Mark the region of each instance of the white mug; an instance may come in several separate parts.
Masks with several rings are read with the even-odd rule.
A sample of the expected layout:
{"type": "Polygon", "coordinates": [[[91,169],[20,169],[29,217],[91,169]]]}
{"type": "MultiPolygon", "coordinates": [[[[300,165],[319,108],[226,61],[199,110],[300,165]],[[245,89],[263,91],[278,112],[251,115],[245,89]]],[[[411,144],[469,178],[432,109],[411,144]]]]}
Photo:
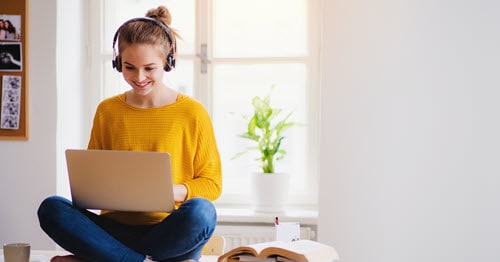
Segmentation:
{"type": "Polygon", "coordinates": [[[11,243],[7,244],[4,244],[3,247],[4,262],[29,262],[30,256],[30,244],[28,243],[11,243]]]}

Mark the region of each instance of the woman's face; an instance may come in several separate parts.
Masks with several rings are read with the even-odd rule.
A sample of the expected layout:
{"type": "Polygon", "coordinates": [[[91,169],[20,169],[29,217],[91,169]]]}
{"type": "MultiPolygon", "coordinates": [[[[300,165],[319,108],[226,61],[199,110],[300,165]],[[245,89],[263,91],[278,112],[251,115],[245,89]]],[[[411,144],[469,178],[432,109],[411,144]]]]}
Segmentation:
{"type": "Polygon", "coordinates": [[[157,45],[149,44],[133,44],[125,46],[120,54],[122,65],[122,73],[124,78],[136,94],[145,96],[151,93],[151,91],[158,87],[162,86],[162,79],[164,72],[164,67],[165,55],[157,45]]]}
{"type": "Polygon", "coordinates": [[[3,28],[4,26],[4,22],[2,21],[0,21],[0,28],[3,28]]]}

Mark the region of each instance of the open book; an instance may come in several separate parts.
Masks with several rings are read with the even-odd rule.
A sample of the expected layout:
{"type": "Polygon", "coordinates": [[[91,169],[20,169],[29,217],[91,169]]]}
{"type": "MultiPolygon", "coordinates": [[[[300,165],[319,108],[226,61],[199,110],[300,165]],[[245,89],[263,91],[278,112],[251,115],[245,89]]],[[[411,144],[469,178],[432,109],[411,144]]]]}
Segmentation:
{"type": "Polygon", "coordinates": [[[336,251],[333,247],[311,240],[299,240],[292,242],[273,241],[241,246],[240,246],[229,251],[219,257],[217,262],[253,261],[283,261],[306,262],[328,262],[337,261],[339,257],[336,251]]]}

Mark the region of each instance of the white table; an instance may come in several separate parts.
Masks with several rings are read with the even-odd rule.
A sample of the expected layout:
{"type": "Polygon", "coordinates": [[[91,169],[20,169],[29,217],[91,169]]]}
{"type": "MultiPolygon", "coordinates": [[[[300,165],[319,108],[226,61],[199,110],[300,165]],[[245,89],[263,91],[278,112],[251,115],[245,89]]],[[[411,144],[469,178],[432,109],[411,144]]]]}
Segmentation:
{"type": "MultiPolygon", "coordinates": [[[[46,250],[31,250],[30,255],[30,262],[49,262],[51,258],[57,255],[68,255],[69,253],[65,251],[61,250],[54,250],[50,251],[46,250]]],[[[218,256],[202,256],[200,262],[217,262],[217,260],[218,256]]],[[[4,262],[3,252],[4,251],[0,249],[0,262],[4,262]]]]}

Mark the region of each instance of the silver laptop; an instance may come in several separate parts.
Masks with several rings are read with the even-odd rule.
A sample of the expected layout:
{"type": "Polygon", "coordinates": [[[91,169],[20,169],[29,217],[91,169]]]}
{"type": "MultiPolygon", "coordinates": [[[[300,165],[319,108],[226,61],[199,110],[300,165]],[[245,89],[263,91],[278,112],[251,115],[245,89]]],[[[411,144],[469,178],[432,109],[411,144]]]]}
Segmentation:
{"type": "Polygon", "coordinates": [[[174,208],[173,187],[171,169],[171,162],[169,153],[153,152],[102,150],[69,149],[65,151],[72,199],[74,205],[79,208],[124,211],[153,212],[171,212],[174,208]]]}

